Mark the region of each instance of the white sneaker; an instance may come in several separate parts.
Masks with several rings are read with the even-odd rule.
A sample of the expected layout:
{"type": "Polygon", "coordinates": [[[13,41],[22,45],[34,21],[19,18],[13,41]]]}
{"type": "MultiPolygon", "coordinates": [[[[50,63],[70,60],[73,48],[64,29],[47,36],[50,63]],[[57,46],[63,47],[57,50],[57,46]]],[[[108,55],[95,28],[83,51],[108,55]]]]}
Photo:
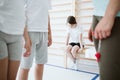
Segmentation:
{"type": "Polygon", "coordinates": [[[76,58],[73,62],[73,64],[71,68],[72,69],[77,70],[78,66],[77,68],[77,61],[76,58]]]}
{"type": "Polygon", "coordinates": [[[77,70],[77,64],[74,64],[72,69],[77,70]]]}

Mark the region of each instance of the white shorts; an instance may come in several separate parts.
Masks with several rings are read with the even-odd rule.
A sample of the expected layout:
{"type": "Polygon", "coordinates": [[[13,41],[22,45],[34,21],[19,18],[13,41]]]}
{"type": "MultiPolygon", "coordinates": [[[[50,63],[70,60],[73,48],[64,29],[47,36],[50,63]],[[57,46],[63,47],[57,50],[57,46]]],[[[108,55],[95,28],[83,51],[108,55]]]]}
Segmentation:
{"type": "Polygon", "coordinates": [[[47,61],[48,45],[47,47],[48,43],[47,45],[48,37],[48,33],[46,32],[29,32],[29,36],[30,36],[32,42],[31,55],[28,57],[26,57],[22,56],[22,58],[20,66],[22,68],[28,69],[31,68],[33,61],[33,59],[35,59],[35,63],[38,64],[45,64],[47,61]]]}

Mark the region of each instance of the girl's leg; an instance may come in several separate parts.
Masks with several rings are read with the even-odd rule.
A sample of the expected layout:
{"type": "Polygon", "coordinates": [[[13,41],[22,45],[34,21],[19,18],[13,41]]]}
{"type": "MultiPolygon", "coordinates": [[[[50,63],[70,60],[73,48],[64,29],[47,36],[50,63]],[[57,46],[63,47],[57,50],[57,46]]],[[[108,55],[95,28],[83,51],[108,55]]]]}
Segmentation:
{"type": "Polygon", "coordinates": [[[70,46],[69,44],[66,49],[67,54],[73,61],[74,59],[74,57],[71,52],[72,48],[71,44],[70,46]]]}
{"type": "Polygon", "coordinates": [[[48,60],[48,42],[47,44],[48,37],[48,33],[46,32],[42,32],[38,33],[35,34],[38,34],[38,40],[40,41],[36,46],[35,60],[36,65],[35,66],[35,80],[42,80],[43,76],[44,66],[45,62],[46,64],[48,60]]]}
{"type": "Polygon", "coordinates": [[[35,80],[42,80],[44,67],[44,64],[36,64],[35,67],[35,80]]]}
{"type": "Polygon", "coordinates": [[[26,69],[20,68],[18,75],[18,80],[28,80],[29,69],[26,69]]]}
{"type": "MultiPolygon", "coordinates": [[[[32,66],[34,54],[32,52],[31,55],[28,57],[22,57],[20,67],[18,74],[18,80],[28,80],[28,77],[31,66],[32,66]]],[[[34,51],[33,47],[31,51],[33,52],[34,51]]]]}
{"type": "MultiPolygon", "coordinates": [[[[0,31],[0,80],[7,80],[8,66],[8,51],[6,43],[4,40],[5,39],[2,39],[1,35],[2,36],[0,31]]],[[[3,35],[3,37],[4,37],[4,36],[3,35]]]]}
{"type": "Polygon", "coordinates": [[[7,34],[7,39],[5,40],[7,40],[8,54],[8,59],[9,57],[8,64],[8,80],[16,80],[16,78],[19,66],[21,58],[23,47],[23,42],[21,34],[20,36],[8,35],[7,34]]]}
{"type": "Polygon", "coordinates": [[[8,58],[3,58],[5,59],[0,59],[0,80],[7,80],[7,74],[8,70],[7,72],[8,68],[8,58]]]}
{"type": "Polygon", "coordinates": [[[75,61],[77,58],[77,54],[80,48],[78,47],[80,46],[75,45],[72,49],[71,51],[74,58],[75,61]]]}
{"type": "Polygon", "coordinates": [[[20,62],[20,68],[18,74],[18,80],[28,80],[28,77],[30,69],[32,66],[34,56],[34,52],[36,48],[36,46],[35,48],[36,44],[32,44],[31,53],[32,54],[28,57],[24,57],[22,54],[21,64],[20,62]]]}
{"type": "Polygon", "coordinates": [[[19,66],[20,61],[17,61],[9,60],[8,69],[8,80],[16,80],[17,73],[19,66]]]}

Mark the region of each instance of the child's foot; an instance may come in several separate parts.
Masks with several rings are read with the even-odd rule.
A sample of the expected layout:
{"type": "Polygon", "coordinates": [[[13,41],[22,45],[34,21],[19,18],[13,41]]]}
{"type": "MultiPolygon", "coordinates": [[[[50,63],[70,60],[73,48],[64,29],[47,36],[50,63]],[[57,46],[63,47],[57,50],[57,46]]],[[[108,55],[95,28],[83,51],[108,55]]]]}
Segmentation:
{"type": "Polygon", "coordinates": [[[77,70],[77,64],[74,64],[72,69],[77,70]]]}
{"type": "Polygon", "coordinates": [[[77,59],[75,58],[73,61],[74,65],[75,64],[77,63],[77,59]]]}
{"type": "Polygon", "coordinates": [[[74,59],[72,69],[77,70],[77,59],[74,59]]]}

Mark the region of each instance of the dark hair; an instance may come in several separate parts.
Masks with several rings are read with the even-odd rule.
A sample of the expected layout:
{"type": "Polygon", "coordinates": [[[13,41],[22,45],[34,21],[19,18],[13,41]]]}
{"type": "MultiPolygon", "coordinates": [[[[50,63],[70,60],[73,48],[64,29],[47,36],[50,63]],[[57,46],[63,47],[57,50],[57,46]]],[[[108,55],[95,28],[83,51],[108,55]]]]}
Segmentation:
{"type": "Polygon", "coordinates": [[[76,20],[74,16],[68,16],[67,21],[67,23],[72,24],[77,24],[76,20]]]}

